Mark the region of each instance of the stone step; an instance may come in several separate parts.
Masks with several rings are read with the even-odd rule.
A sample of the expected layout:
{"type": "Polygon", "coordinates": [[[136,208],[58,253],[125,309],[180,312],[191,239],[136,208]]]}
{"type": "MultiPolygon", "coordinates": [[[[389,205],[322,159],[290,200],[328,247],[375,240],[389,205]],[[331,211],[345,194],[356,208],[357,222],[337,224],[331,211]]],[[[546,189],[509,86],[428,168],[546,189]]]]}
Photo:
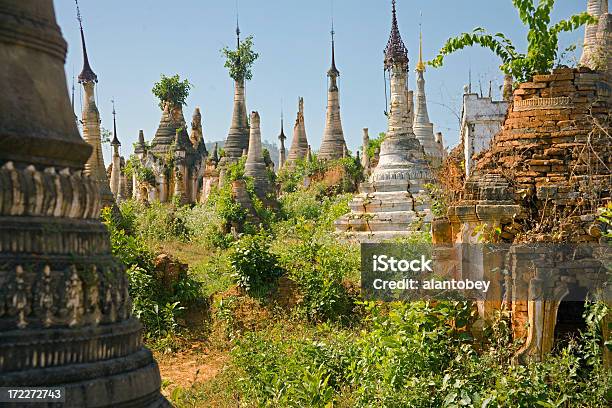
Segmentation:
{"type": "Polygon", "coordinates": [[[356,241],[362,243],[376,243],[384,241],[388,241],[404,237],[409,237],[418,233],[414,231],[408,231],[402,230],[400,231],[393,231],[371,232],[343,232],[341,236],[342,239],[346,239],[350,241],[356,241]]]}

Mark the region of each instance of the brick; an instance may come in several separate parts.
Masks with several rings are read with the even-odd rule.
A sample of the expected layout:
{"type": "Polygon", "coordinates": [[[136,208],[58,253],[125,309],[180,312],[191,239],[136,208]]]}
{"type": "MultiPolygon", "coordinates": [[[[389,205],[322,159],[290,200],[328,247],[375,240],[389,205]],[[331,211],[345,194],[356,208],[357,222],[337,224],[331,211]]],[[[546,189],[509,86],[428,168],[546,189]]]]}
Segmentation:
{"type": "Polygon", "coordinates": [[[532,82],[528,82],[520,84],[519,89],[527,90],[528,89],[540,89],[547,88],[548,84],[540,82],[536,83],[532,82]]]}

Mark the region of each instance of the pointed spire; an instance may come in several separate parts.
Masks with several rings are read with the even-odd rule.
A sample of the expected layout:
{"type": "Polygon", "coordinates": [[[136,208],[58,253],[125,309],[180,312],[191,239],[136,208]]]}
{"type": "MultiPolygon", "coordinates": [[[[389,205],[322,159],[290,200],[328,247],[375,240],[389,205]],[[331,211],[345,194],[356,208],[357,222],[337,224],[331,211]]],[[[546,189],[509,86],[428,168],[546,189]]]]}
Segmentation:
{"type": "Polygon", "coordinates": [[[335,34],[333,16],[332,14],[331,33],[331,51],[332,53],[331,66],[328,72],[328,76],[331,77],[337,77],[341,74],[340,73],[337,68],[335,62],[335,34]]]}
{"type": "Polygon", "coordinates": [[[241,33],[239,25],[239,17],[238,0],[236,0],[236,27],[237,45],[237,50],[239,49],[240,43],[240,35],[241,33]]]}
{"type": "Polygon", "coordinates": [[[278,137],[281,142],[281,144],[284,144],[284,142],[287,138],[285,134],[284,133],[284,114],[282,108],[281,111],[281,131],[279,137],[278,137]]]}
{"type": "MultiPolygon", "coordinates": [[[[74,71],[73,74],[72,80],[71,95],[71,105],[72,111],[74,114],[75,102],[75,82],[74,71]]],[[[75,115],[76,117],[76,112],[75,115]]]]}
{"type": "Polygon", "coordinates": [[[96,83],[98,82],[97,75],[93,71],[90,65],[86,48],[82,19],[79,6],[78,4],[78,0],[75,0],[76,7],[77,11],[77,20],[79,21],[81,40],[82,44],[83,58],[84,62],[83,69],[78,77],[79,83],[93,82],[96,83]]]}
{"type": "Polygon", "coordinates": [[[409,64],[407,63],[409,62],[407,49],[401,37],[398,26],[396,8],[396,0],[392,0],[392,26],[390,36],[385,51],[385,68],[390,69],[394,64],[399,63],[409,64]]]}
{"type": "Polygon", "coordinates": [[[112,112],[113,116],[113,135],[114,135],[112,140],[111,143],[112,146],[121,146],[121,144],[117,137],[116,115],[115,105],[115,101],[113,100],[112,100],[113,110],[112,112]]]}
{"type": "Polygon", "coordinates": [[[420,23],[419,47],[419,60],[417,64],[416,70],[419,72],[425,72],[426,68],[426,67],[423,61],[423,52],[422,31],[422,27],[420,23]]]}

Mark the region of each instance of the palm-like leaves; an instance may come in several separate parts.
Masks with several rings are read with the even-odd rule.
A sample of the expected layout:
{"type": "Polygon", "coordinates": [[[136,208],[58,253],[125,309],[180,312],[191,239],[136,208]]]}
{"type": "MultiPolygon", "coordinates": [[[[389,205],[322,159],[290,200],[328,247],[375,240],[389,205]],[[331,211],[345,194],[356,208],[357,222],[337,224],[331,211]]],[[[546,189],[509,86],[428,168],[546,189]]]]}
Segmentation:
{"type": "Polygon", "coordinates": [[[503,33],[489,34],[482,28],[478,27],[471,33],[464,33],[448,40],[437,56],[429,64],[435,67],[443,66],[444,57],[459,50],[476,45],[489,49],[499,56],[502,61],[501,70],[522,82],[528,81],[535,74],[541,74],[548,73],[552,69],[558,53],[558,35],[562,32],[567,32],[575,30],[585,24],[594,23],[598,20],[585,12],[561,21],[551,26],[551,14],[556,0],[539,0],[537,7],[534,0],[512,0],[522,22],[529,28],[528,37],[528,49],[526,54],[517,52],[513,44],[503,33]]]}

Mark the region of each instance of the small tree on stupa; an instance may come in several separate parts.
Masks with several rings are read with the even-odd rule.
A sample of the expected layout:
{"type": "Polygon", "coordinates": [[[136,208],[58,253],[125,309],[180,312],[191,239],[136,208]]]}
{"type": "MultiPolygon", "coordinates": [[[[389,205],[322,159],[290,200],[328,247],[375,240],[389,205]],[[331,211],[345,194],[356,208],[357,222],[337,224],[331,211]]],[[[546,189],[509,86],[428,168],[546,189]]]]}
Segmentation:
{"type": "Polygon", "coordinates": [[[163,110],[166,103],[170,104],[173,107],[181,107],[186,104],[186,100],[193,85],[186,79],[181,81],[178,74],[171,77],[168,77],[162,74],[160,81],[156,82],[151,92],[160,100],[159,107],[163,110]]]}
{"type": "Polygon", "coordinates": [[[237,82],[249,81],[253,78],[252,67],[260,55],[253,50],[253,36],[248,36],[245,40],[240,42],[235,50],[228,47],[223,48],[221,51],[226,59],[225,66],[229,71],[230,77],[237,82]]]}

